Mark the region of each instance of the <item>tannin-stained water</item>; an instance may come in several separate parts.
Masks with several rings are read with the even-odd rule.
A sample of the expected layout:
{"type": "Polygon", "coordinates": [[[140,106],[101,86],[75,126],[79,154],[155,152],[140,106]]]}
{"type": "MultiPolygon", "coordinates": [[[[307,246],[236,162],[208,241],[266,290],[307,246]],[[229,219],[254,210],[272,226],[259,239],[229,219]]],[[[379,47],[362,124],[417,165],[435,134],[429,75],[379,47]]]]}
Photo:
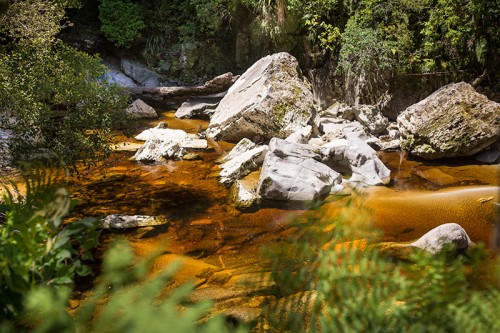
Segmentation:
{"type": "MultiPolygon", "coordinates": [[[[229,190],[218,183],[219,168],[214,162],[223,152],[231,149],[234,144],[219,142],[217,149],[199,153],[202,159],[197,161],[176,161],[147,165],[129,160],[134,152],[117,152],[98,167],[82,173],[83,178],[71,182],[71,194],[80,201],[74,213],[74,217],[99,216],[118,213],[123,214],[165,215],[170,222],[164,226],[137,229],[124,233],[139,256],[146,256],[160,248],[164,253],[155,264],[155,270],[161,270],[174,260],[182,259],[185,265],[176,276],[175,285],[193,279],[198,287],[194,300],[209,298],[222,302],[221,308],[228,308],[227,300],[236,298],[238,306],[257,309],[261,304],[235,287],[242,281],[252,280],[266,266],[260,252],[263,247],[279,246],[280,240],[296,236],[289,217],[303,214],[304,210],[296,207],[268,206],[252,212],[240,212],[227,202],[229,190]]],[[[488,242],[495,222],[494,203],[499,201],[498,166],[472,164],[472,160],[464,160],[443,164],[410,160],[396,152],[379,155],[393,173],[390,186],[370,188],[363,194],[365,205],[373,211],[373,226],[382,230],[385,241],[408,241],[419,237],[437,225],[455,221],[464,227],[475,242],[488,242]]],[[[167,122],[170,128],[178,128],[195,134],[200,126],[206,129],[207,121],[175,119],[172,112],[165,112],[161,120],[167,122]]],[[[335,220],[336,211],[349,199],[345,198],[324,204],[317,212],[335,220]]],[[[106,239],[113,239],[116,235],[108,232],[106,239]]],[[[152,127],[157,122],[150,122],[145,125],[152,127]]],[[[123,139],[130,142],[134,139],[123,139]]]]}

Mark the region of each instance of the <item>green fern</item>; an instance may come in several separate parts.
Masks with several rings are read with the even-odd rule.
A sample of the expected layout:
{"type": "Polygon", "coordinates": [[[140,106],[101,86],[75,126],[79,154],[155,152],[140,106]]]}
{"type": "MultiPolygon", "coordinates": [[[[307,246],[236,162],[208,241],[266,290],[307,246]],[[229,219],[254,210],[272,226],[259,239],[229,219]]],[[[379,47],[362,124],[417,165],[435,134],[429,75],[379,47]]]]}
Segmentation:
{"type": "Polygon", "coordinates": [[[454,251],[435,256],[420,252],[413,252],[406,261],[395,261],[381,255],[379,247],[375,246],[377,239],[376,234],[369,227],[369,213],[361,207],[348,207],[333,221],[324,217],[317,217],[314,213],[303,221],[294,221],[300,236],[295,240],[282,246],[279,253],[274,252],[271,257],[273,264],[273,278],[277,286],[276,301],[270,303],[265,312],[265,318],[272,331],[303,332],[496,332],[500,324],[498,317],[500,300],[498,286],[490,286],[485,290],[476,290],[466,271],[472,271],[474,253],[464,256],[449,256],[454,251]]]}
{"type": "Polygon", "coordinates": [[[0,209],[2,220],[0,228],[0,317],[15,318],[22,313],[24,298],[29,291],[39,285],[59,286],[72,284],[75,273],[82,276],[90,274],[90,268],[83,263],[87,260],[92,259],[91,249],[98,244],[99,233],[96,228],[98,222],[93,219],[86,219],[72,223],[63,227],[62,223],[68,212],[71,204],[68,190],[59,184],[62,171],[54,171],[44,168],[30,168],[24,182],[26,188],[23,196],[16,183],[7,180],[3,190],[4,194],[0,209]]]}

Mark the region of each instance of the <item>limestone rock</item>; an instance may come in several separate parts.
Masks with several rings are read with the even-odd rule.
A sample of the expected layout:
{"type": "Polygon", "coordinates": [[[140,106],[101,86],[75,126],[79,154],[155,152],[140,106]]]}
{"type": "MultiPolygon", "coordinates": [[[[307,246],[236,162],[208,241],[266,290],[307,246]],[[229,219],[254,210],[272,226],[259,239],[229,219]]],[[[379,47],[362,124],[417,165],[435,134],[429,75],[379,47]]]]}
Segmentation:
{"type": "Polygon", "coordinates": [[[340,174],[320,162],[322,156],[318,149],[313,146],[302,144],[291,143],[274,137],[270,142],[269,147],[269,151],[265,158],[259,181],[258,192],[260,198],[274,200],[301,201],[311,201],[329,193],[333,186],[341,183],[341,178],[340,174]]]}
{"type": "Polygon", "coordinates": [[[306,144],[311,136],[312,132],[312,127],[313,126],[309,125],[300,129],[293,133],[285,139],[288,142],[295,143],[306,144]]]}
{"type": "Polygon", "coordinates": [[[313,97],[310,83],[302,76],[296,59],[287,53],[282,52],[262,58],[249,68],[234,84],[228,91],[227,95],[222,99],[213,116],[207,131],[207,135],[216,139],[223,139],[229,141],[238,141],[245,137],[252,138],[257,135],[265,139],[269,139],[273,137],[285,138],[299,129],[304,127],[315,119],[313,97]]]}
{"type": "Polygon", "coordinates": [[[389,124],[389,120],[374,106],[368,105],[357,105],[353,106],[346,106],[338,110],[338,116],[344,119],[351,120],[351,121],[356,120],[368,130],[372,134],[379,134],[385,130],[389,124]]]}
{"type": "Polygon", "coordinates": [[[253,171],[258,169],[262,163],[266,154],[269,148],[265,145],[263,146],[259,146],[255,148],[245,152],[237,157],[226,162],[220,166],[222,170],[219,175],[220,177],[220,182],[225,185],[229,185],[235,180],[239,179],[253,171]]]}
{"type": "Polygon", "coordinates": [[[443,86],[425,99],[407,108],[397,119],[402,138],[401,145],[403,149],[409,151],[412,155],[428,159],[434,159],[473,155],[484,149],[500,139],[500,104],[489,100],[487,97],[476,92],[473,87],[463,82],[443,86]]]}
{"type": "Polygon", "coordinates": [[[466,249],[473,244],[466,232],[461,226],[455,223],[445,223],[429,231],[416,241],[410,244],[411,246],[423,249],[434,254],[442,251],[447,244],[451,244],[455,245],[457,250],[461,250],[466,249]]]}
{"type": "Polygon", "coordinates": [[[220,102],[216,102],[208,101],[201,99],[189,99],[180,106],[175,113],[175,117],[180,118],[188,118],[209,119],[215,111],[215,109],[220,102]]]}
{"type": "Polygon", "coordinates": [[[356,135],[350,134],[346,139],[334,140],[324,145],[321,150],[325,157],[322,161],[335,170],[340,172],[351,173],[350,182],[361,183],[368,185],[381,185],[388,184],[390,180],[390,171],[378,157],[373,149],[356,135]]]}
{"type": "Polygon", "coordinates": [[[141,227],[162,225],[168,223],[168,220],[163,216],[128,215],[116,214],[107,216],[99,222],[99,227],[103,229],[123,229],[141,227]]]}
{"type": "Polygon", "coordinates": [[[140,99],[136,99],[126,110],[126,112],[130,117],[135,119],[154,118],[158,118],[158,115],[155,110],[140,99]]]}
{"type": "Polygon", "coordinates": [[[133,158],[136,160],[146,162],[161,161],[165,159],[175,159],[182,158],[186,149],[208,149],[208,142],[202,139],[198,139],[196,135],[189,134],[180,129],[158,128],[149,129],[144,131],[135,138],[138,140],[147,140],[144,144],[136,153],[133,158]]]}
{"type": "Polygon", "coordinates": [[[240,210],[244,210],[252,208],[255,204],[257,200],[257,192],[256,194],[258,184],[255,182],[250,182],[242,180],[236,180],[233,184],[231,188],[230,197],[230,201],[236,208],[240,210]]]}
{"type": "Polygon", "coordinates": [[[215,162],[218,163],[224,163],[235,158],[240,155],[258,146],[255,143],[245,137],[238,142],[228,154],[220,158],[215,162]]]}
{"type": "Polygon", "coordinates": [[[141,86],[148,87],[156,87],[161,86],[161,81],[164,79],[161,75],[149,69],[145,66],[137,62],[127,59],[121,59],[121,69],[128,77],[132,78],[135,82],[141,86]]]}

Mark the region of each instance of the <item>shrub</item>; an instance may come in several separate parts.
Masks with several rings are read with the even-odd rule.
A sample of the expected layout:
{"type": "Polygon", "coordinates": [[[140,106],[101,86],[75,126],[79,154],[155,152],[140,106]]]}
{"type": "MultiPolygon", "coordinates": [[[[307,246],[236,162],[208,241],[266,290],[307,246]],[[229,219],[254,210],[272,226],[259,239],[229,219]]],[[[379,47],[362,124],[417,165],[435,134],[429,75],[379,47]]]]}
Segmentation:
{"type": "Polygon", "coordinates": [[[17,187],[13,182],[4,187],[4,194],[0,206],[0,214],[1,218],[0,233],[0,318],[17,318],[22,312],[28,293],[39,286],[49,286],[57,290],[62,286],[71,286],[75,274],[85,276],[91,272],[85,261],[92,259],[91,251],[98,243],[99,233],[96,228],[96,219],[86,219],[74,222],[66,226],[61,225],[69,210],[70,202],[68,190],[57,183],[60,173],[48,172],[43,169],[34,169],[25,180],[26,188],[26,196],[21,196],[17,187]]]}
{"type": "Polygon", "coordinates": [[[132,42],[140,36],[140,31],[146,27],[142,17],[142,10],[140,5],[127,0],[102,0],[99,6],[99,18],[102,24],[101,26],[101,30],[108,40],[112,41],[116,46],[123,47],[130,47],[132,42]]]}

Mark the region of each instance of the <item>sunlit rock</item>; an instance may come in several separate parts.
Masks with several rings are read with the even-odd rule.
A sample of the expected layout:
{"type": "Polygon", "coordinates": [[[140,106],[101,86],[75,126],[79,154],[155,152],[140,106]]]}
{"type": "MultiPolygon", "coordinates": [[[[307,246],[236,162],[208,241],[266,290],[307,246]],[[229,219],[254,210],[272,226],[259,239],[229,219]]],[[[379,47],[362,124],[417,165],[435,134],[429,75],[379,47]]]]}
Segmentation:
{"type": "Polygon", "coordinates": [[[207,131],[207,135],[216,139],[221,139],[234,142],[245,138],[252,138],[258,135],[264,139],[269,139],[273,137],[284,138],[307,125],[314,120],[315,115],[311,85],[301,73],[296,59],[288,53],[281,52],[262,58],[253,65],[231,86],[226,96],[222,99],[213,116],[207,131]]]}
{"type": "Polygon", "coordinates": [[[230,203],[234,205],[238,209],[243,210],[252,208],[255,204],[257,200],[257,182],[247,182],[240,180],[236,180],[233,184],[231,188],[230,197],[230,203]]]}
{"type": "Polygon", "coordinates": [[[500,139],[500,104],[490,100],[485,96],[476,92],[473,87],[466,83],[461,82],[442,87],[425,99],[407,108],[403,113],[398,116],[397,120],[401,133],[401,147],[412,155],[428,159],[435,159],[474,155],[500,139]]]}
{"type": "Polygon", "coordinates": [[[241,178],[253,171],[257,170],[263,162],[265,156],[269,148],[265,145],[263,146],[259,146],[246,152],[220,165],[221,171],[219,175],[220,177],[220,182],[225,185],[230,185],[233,181],[241,178]]]}
{"type": "Polygon", "coordinates": [[[367,144],[356,135],[348,135],[346,139],[334,140],[322,146],[321,151],[324,155],[323,162],[335,170],[343,173],[352,174],[349,180],[351,182],[369,185],[383,185],[389,183],[390,179],[390,171],[378,157],[375,151],[367,144]]]}
{"type": "Polygon", "coordinates": [[[308,142],[312,134],[312,127],[313,126],[309,125],[300,129],[293,133],[285,139],[287,142],[305,144],[308,142]]]}
{"type": "Polygon", "coordinates": [[[270,142],[269,147],[269,151],[264,161],[259,181],[258,192],[259,196],[263,199],[294,201],[309,201],[317,199],[324,195],[329,194],[333,186],[341,182],[341,175],[319,161],[322,159],[322,155],[316,147],[310,145],[291,143],[281,139],[273,138],[270,142]]]}
{"type": "Polygon", "coordinates": [[[228,154],[223,156],[216,161],[216,163],[224,163],[230,160],[235,158],[240,155],[258,146],[255,143],[245,137],[238,142],[228,154]]]}
{"type": "Polygon", "coordinates": [[[147,140],[144,144],[136,153],[133,158],[134,159],[139,161],[148,162],[161,161],[165,159],[177,159],[182,158],[185,152],[190,149],[199,150],[208,149],[208,142],[203,139],[199,139],[196,135],[187,133],[181,130],[165,128],[156,128],[145,130],[136,137],[137,140],[147,140]]]}
{"type": "Polygon", "coordinates": [[[154,226],[162,225],[168,223],[167,217],[161,216],[132,215],[131,215],[114,214],[107,216],[99,222],[99,227],[103,229],[124,229],[141,227],[154,226]]]}
{"type": "Polygon", "coordinates": [[[448,245],[454,245],[457,250],[462,250],[466,249],[473,244],[466,232],[461,226],[455,223],[445,223],[431,230],[416,241],[410,244],[411,246],[420,248],[434,254],[440,252],[448,245]]]}
{"type": "Polygon", "coordinates": [[[389,124],[389,120],[384,116],[377,107],[370,105],[356,105],[350,106],[346,104],[336,103],[323,112],[321,116],[321,122],[326,123],[333,118],[333,119],[338,118],[353,121],[357,121],[371,133],[376,135],[381,133],[386,129],[389,124]]]}
{"type": "Polygon", "coordinates": [[[219,101],[207,98],[192,98],[183,103],[175,112],[175,117],[180,118],[189,118],[206,119],[210,119],[219,103],[219,101]]]}
{"type": "Polygon", "coordinates": [[[158,118],[158,115],[154,109],[150,106],[140,99],[136,99],[126,110],[126,112],[130,117],[135,119],[154,118],[158,118]]]}

